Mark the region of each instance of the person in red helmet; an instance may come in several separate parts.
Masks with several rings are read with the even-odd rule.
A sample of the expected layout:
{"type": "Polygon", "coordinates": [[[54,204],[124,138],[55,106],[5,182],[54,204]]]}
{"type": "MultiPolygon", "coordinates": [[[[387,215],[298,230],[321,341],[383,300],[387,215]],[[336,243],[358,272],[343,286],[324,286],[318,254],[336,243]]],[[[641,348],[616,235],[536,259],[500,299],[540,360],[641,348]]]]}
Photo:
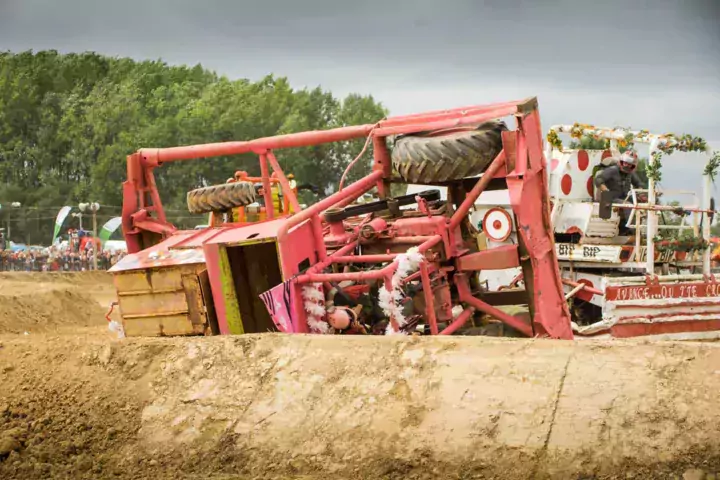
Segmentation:
{"type": "MultiPolygon", "coordinates": [[[[624,203],[632,187],[639,189],[646,188],[636,172],[638,161],[637,152],[629,150],[622,154],[618,160],[617,164],[607,168],[598,173],[594,181],[596,189],[600,192],[608,191],[612,192],[613,203],[624,203]]],[[[620,209],[620,234],[627,233],[626,224],[630,211],[629,209],[620,209]]]]}

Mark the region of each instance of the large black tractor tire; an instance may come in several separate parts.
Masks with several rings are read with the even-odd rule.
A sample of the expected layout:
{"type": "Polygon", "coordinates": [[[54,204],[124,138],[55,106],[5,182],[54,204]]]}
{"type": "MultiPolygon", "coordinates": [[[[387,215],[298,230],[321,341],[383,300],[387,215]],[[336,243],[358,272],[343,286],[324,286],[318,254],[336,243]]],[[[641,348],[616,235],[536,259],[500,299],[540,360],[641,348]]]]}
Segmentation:
{"type": "Polygon", "coordinates": [[[442,132],[431,132],[397,137],[391,156],[393,168],[403,181],[408,183],[427,184],[454,181],[480,174],[485,170],[502,149],[501,133],[508,130],[503,121],[491,121],[483,124],[472,130],[448,132],[445,136],[442,132]]]}
{"type": "Polygon", "coordinates": [[[233,182],[224,184],[210,186],[193,190],[187,193],[187,200],[188,210],[194,214],[201,214],[213,212],[225,212],[233,208],[244,206],[254,203],[256,199],[256,192],[254,184],[250,182],[233,182]]]}

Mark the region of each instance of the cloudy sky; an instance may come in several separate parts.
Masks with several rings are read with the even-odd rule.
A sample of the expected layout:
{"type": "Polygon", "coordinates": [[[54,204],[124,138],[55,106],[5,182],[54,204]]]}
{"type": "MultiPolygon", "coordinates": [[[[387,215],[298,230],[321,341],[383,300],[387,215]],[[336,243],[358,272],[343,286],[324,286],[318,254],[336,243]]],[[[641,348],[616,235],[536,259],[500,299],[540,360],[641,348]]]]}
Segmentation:
{"type": "MultiPolygon", "coordinates": [[[[107,54],[144,59],[163,59],[174,64],[200,64],[232,78],[258,78],[269,73],[285,76],[297,87],[321,85],[339,95],[354,92],[373,95],[395,114],[537,96],[544,125],[580,122],[692,133],[709,139],[720,148],[720,0],[295,0],[0,0],[0,50],[55,49],[63,52],[92,50],[107,54]]],[[[689,179],[685,156],[670,168],[672,188],[689,179]]],[[[688,158],[690,172],[698,173],[700,163],[688,158]]]]}

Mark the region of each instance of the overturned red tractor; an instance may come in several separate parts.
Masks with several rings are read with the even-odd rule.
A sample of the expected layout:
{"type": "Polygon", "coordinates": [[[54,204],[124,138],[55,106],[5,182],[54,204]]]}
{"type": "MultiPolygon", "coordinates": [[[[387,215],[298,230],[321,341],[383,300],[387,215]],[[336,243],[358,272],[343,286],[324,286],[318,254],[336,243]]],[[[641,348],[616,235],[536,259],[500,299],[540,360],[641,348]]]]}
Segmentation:
{"type": "Polygon", "coordinates": [[[123,229],[130,254],[113,268],[123,326],[127,335],[237,334],[261,332],[360,334],[451,334],[474,327],[490,318],[504,323],[512,334],[570,339],[573,335],[551,229],[547,180],[537,99],[533,99],[390,118],[372,124],[235,142],[157,149],[143,149],[128,157],[128,179],[124,186],[123,229]],[[152,172],[166,162],[251,152],[259,155],[261,182],[255,189],[238,183],[204,188],[203,196],[221,195],[218,201],[206,200],[205,205],[220,205],[219,215],[259,200],[266,220],[253,223],[221,223],[199,231],[178,231],[167,221],[152,172]],[[281,150],[366,137],[375,157],[369,174],[303,210],[275,155],[281,150]],[[482,247],[467,216],[482,191],[508,189],[519,235],[517,244],[491,248],[482,247]],[[526,280],[524,290],[509,292],[485,291],[477,280],[479,271],[520,267],[526,280]],[[389,193],[392,182],[448,186],[448,199],[443,201],[431,186],[421,193],[392,198],[389,193]],[[281,187],[292,213],[276,212],[271,194],[271,176],[281,187]],[[527,313],[512,315],[502,305],[527,304],[527,313]],[[359,203],[358,198],[375,189],[377,201],[359,203]],[[515,124],[509,129],[503,118],[510,117],[515,124]]]}

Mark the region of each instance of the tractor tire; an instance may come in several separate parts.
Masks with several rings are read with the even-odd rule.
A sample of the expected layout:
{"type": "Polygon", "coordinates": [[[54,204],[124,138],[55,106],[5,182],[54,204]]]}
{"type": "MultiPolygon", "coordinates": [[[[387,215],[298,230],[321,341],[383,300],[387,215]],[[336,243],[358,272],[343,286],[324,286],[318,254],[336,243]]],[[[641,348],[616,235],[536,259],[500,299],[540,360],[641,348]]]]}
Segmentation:
{"type": "Polygon", "coordinates": [[[397,137],[391,156],[393,168],[403,181],[408,183],[427,184],[459,180],[480,174],[486,169],[502,149],[501,133],[508,130],[503,121],[491,121],[483,124],[472,130],[450,131],[446,134],[439,132],[429,132],[397,137]]]}
{"type": "Polygon", "coordinates": [[[187,203],[190,213],[197,214],[201,214],[213,212],[225,212],[237,207],[246,206],[255,202],[256,196],[256,192],[254,184],[250,182],[233,182],[224,184],[210,186],[193,190],[187,193],[187,203]]]}

